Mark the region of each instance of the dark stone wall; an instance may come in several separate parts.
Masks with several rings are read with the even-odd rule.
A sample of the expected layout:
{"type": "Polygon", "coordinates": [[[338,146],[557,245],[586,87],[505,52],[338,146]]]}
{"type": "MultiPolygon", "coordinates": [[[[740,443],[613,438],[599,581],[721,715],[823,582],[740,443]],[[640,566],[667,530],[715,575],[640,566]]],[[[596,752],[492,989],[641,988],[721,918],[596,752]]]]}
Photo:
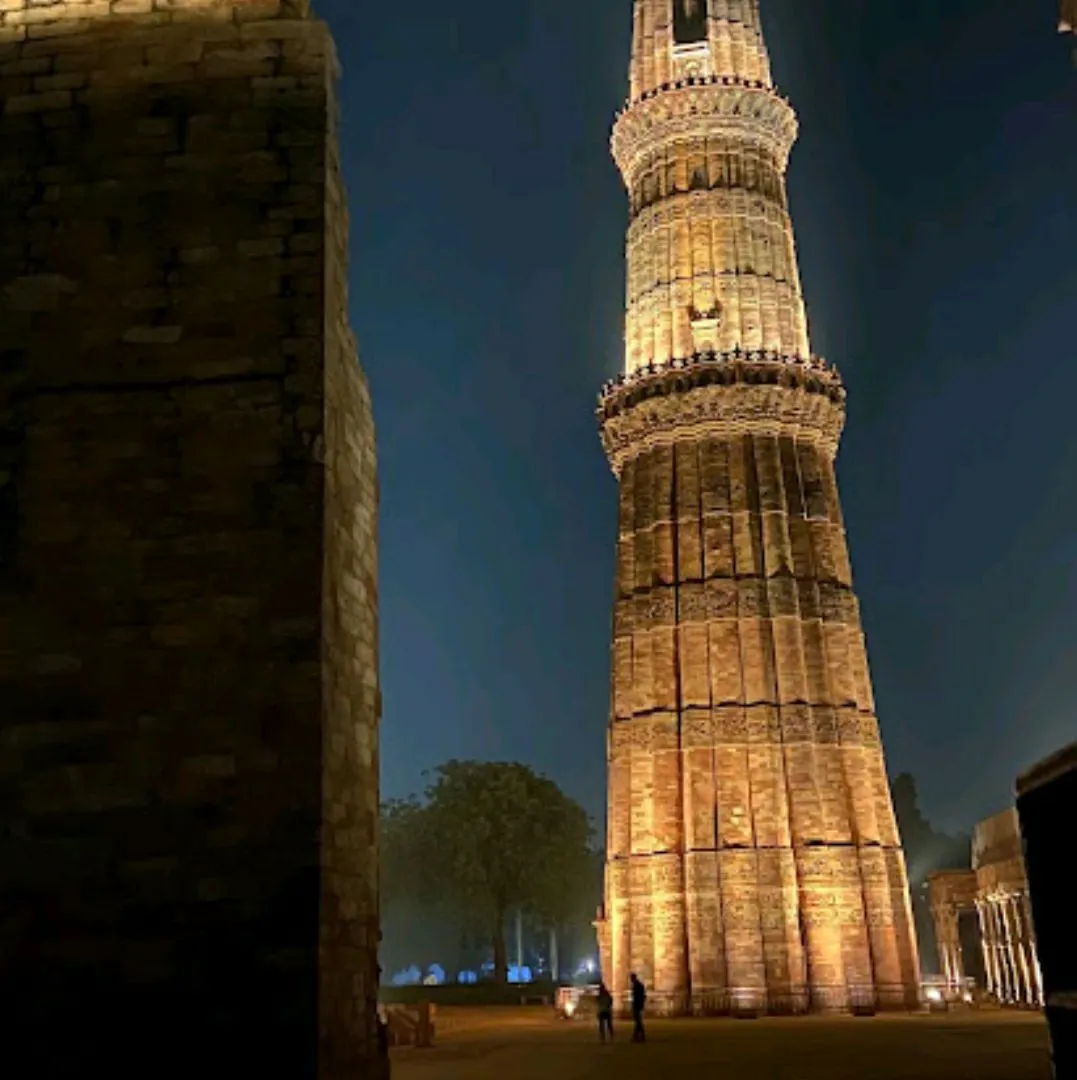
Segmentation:
{"type": "Polygon", "coordinates": [[[1072,859],[1065,856],[1073,850],[1073,825],[1077,811],[1077,742],[1028,770],[1017,782],[1017,810],[1020,822],[1038,956],[1041,964],[1047,1017],[1051,1033],[1053,1064],[1057,1080],[1073,1080],[1077,1075],[1077,935],[1073,915],[1072,859]]]}
{"type": "Polygon", "coordinates": [[[346,216],[336,151],[335,58],[327,29],[288,0],[93,0],[89,3],[0,0],[0,897],[0,998],[43,1075],[72,1075],[96,1068],[171,1076],[258,1070],[291,1077],[383,1076],[376,1036],[377,629],[375,452],[369,397],[345,317],[346,216]]]}

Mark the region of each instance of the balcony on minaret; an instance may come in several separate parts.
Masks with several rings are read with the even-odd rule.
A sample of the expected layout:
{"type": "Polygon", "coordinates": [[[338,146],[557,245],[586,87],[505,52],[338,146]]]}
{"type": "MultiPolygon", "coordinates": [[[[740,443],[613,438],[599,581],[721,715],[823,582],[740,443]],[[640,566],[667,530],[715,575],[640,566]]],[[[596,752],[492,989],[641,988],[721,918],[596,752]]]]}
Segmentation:
{"type": "Polygon", "coordinates": [[[696,354],[718,350],[719,336],[719,331],[721,324],[721,308],[717,304],[704,312],[699,311],[693,308],[690,312],[690,321],[694,350],[696,354]]]}
{"type": "Polygon", "coordinates": [[[678,81],[693,78],[704,78],[713,75],[712,53],[709,42],[705,40],[682,44],[675,44],[672,51],[674,80],[678,81]]]}

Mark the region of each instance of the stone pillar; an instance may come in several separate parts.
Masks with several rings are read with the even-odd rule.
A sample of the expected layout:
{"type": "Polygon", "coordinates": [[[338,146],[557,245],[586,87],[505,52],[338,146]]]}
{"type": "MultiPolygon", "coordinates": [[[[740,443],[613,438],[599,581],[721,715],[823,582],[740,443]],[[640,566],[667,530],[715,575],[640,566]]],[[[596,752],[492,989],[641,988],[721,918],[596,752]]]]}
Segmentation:
{"type": "Polygon", "coordinates": [[[1014,1004],[1022,1004],[1027,1000],[1024,965],[1021,953],[1021,939],[1018,929],[1013,923],[1013,895],[1008,893],[1000,898],[999,909],[1002,919],[1002,927],[1006,934],[1006,942],[1010,957],[1010,963],[1013,970],[1014,1004]]]}
{"type": "Polygon", "coordinates": [[[937,904],[933,908],[935,931],[941,971],[946,983],[947,989],[951,993],[962,990],[964,978],[964,968],[958,928],[958,913],[954,905],[949,903],[945,905],[937,904]]]}
{"type": "Polygon", "coordinates": [[[997,938],[997,930],[990,898],[984,898],[982,905],[986,929],[985,942],[985,948],[989,951],[991,958],[991,966],[994,972],[994,992],[997,999],[1002,1002],[1005,997],[1005,975],[997,938]]]}
{"type": "Polygon", "coordinates": [[[988,909],[987,900],[977,898],[976,907],[981,933],[981,945],[984,961],[985,975],[987,983],[986,989],[988,994],[999,998],[1001,981],[997,961],[997,955],[993,945],[991,922],[988,909]]]}
{"type": "Polygon", "coordinates": [[[1021,999],[1023,1004],[1031,1006],[1037,1004],[1031,958],[1030,939],[1027,925],[1022,916],[1022,894],[1012,893],[1007,898],[1008,915],[1012,934],[1015,942],[1021,983],[1021,999]]]}
{"type": "Polygon", "coordinates": [[[938,946],[939,961],[941,974],[948,985],[951,977],[951,961],[948,947],[946,943],[939,941],[938,946]]]}
{"type": "Polygon", "coordinates": [[[1004,959],[1005,968],[1007,972],[1008,1001],[1011,1005],[1020,1002],[1020,981],[1015,952],[1008,928],[1006,919],[1004,898],[1000,895],[995,898],[995,911],[999,926],[999,937],[1004,959]]]}
{"type": "Polygon", "coordinates": [[[1016,1000],[1017,994],[1016,972],[1001,909],[1001,897],[994,893],[988,900],[993,927],[993,938],[999,961],[1002,989],[1002,1000],[1009,1005],[1016,1000]]]}
{"type": "Polygon", "coordinates": [[[20,947],[0,952],[0,985],[10,1029],[33,1041],[27,1057],[41,1075],[271,1075],[328,1080],[386,1075],[376,1036],[378,712],[375,452],[370,400],[346,317],[347,218],[337,150],[336,57],[326,26],[306,16],[306,0],[3,0],[0,7],[0,755],[6,827],[0,842],[0,890],[20,947]]]}
{"type": "Polygon", "coordinates": [[[989,904],[986,898],[981,897],[977,899],[977,908],[980,920],[982,945],[985,961],[985,968],[988,974],[990,993],[997,998],[1001,999],[1001,974],[993,937],[993,925],[990,913],[989,904]]]}
{"type": "Polygon", "coordinates": [[[1028,981],[1024,964],[1023,947],[1019,930],[1014,921],[1013,895],[1008,893],[1002,898],[1000,907],[1015,979],[1015,1004],[1026,1004],[1028,999],[1028,981]]]}
{"type": "Polygon", "coordinates": [[[1037,941],[1033,919],[1030,897],[1027,891],[1022,891],[1021,896],[1022,923],[1026,929],[1030,955],[1030,964],[1033,982],[1034,1004],[1041,1008],[1044,1004],[1043,977],[1038,955],[1037,941]]]}
{"type": "Polygon", "coordinates": [[[1024,1004],[1027,999],[1027,987],[1023,962],[1022,945],[1019,929],[1013,922],[1013,894],[1006,893],[1000,899],[1000,909],[1011,965],[1014,971],[1015,991],[1015,1004],[1024,1004]]]}
{"type": "Polygon", "coordinates": [[[951,973],[949,984],[949,989],[952,994],[959,995],[965,990],[965,974],[962,951],[959,941],[953,941],[949,948],[950,953],[951,973]]]}

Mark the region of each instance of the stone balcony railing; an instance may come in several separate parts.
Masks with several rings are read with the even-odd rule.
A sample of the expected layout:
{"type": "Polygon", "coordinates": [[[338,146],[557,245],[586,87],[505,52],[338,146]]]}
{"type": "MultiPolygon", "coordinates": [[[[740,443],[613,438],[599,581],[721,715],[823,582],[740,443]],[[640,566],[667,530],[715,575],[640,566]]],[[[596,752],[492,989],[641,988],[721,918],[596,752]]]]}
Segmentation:
{"type": "Polygon", "coordinates": [[[788,105],[788,101],[773,84],[757,79],[745,79],[739,76],[724,74],[714,74],[712,75],[695,75],[669,81],[659,86],[645,91],[635,98],[627,98],[621,111],[623,113],[637,103],[654,98],[669,91],[683,89],[694,86],[714,86],[737,87],[748,89],[764,90],[773,94],[788,105]]]}
{"type": "Polygon", "coordinates": [[[663,142],[718,135],[765,146],[784,171],[799,129],[796,114],[790,102],[773,86],[761,80],[753,80],[727,75],[698,75],[672,81],[628,101],[615,118],[611,138],[611,151],[623,176],[631,176],[639,159],[663,142]]]}
{"type": "Polygon", "coordinates": [[[698,365],[723,364],[727,365],[743,363],[772,367],[776,372],[791,372],[814,373],[840,385],[840,373],[836,366],[821,357],[814,356],[806,357],[782,354],[772,350],[747,350],[736,348],[728,351],[704,351],[687,358],[677,358],[664,362],[644,365],[628,373],[620,373],[605,383],[598,397],[600,406],[612,391],[631,386],[654,376],[663,376],[673,372],[686,372],[698,365]]]}
{"type": "Polygon", "coordinates": [[[747,434],[793,437],[817,444],[831,459],[835,455],[845,419],[845,391],[837,369],[820,358],[785,356],[774,352],[734,350],[730,352],[709,352],[660,364],[652,364],[607,382],[598,400],[597,414],[603,445],[615,474],[619,475],[625,463],[639,452],[688,438],[729,438],[747,434]]]}

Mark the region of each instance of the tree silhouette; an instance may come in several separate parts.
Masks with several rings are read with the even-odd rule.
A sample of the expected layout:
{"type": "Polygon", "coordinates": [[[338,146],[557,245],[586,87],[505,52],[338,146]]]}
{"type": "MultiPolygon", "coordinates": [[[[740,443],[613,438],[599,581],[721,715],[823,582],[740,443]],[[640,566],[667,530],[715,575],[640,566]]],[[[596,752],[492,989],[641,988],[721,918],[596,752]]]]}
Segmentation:
{"type": "Polygon", "coordinates": [[[586,812],[551,781],[521,764],[451,761],[437,768],[423,798],[392,802],[383,809],[383,895],[389,904],[401,897],[420,901],[424,906],[449,905],[469,921],[482,926],[493,949],[495,980],[507,982],[506,921],[519,908],[553,927],[571,919],[592,893],[591,825],[586,812]]]}
{"type": "Polygon", "coordinates": [[[927,878],[933,871],[951,869],[968,869],[971,865],[971,843],[968,834],[952,836],[935,830],[920,810],[916,783],[912,774],[904,773],[894,778],[891,785],[893,804],[906,856],[914,918],[920,947],[921,963],[925,970],[935,971],[937,967],[937,952],[934,927],[927,887],[927,878]]]}
{"type": "Polygon", "coordinates": [[[894,779],[891,786],[894,808],[906,856],[910,880],[913,884],[923,884],[931,871],[947,869],[965,869],[971,867],[971,841],[967,834],[950,835],[935,830],[920,810],[916,781],[910,773],[902,773],[894,779]]]}

